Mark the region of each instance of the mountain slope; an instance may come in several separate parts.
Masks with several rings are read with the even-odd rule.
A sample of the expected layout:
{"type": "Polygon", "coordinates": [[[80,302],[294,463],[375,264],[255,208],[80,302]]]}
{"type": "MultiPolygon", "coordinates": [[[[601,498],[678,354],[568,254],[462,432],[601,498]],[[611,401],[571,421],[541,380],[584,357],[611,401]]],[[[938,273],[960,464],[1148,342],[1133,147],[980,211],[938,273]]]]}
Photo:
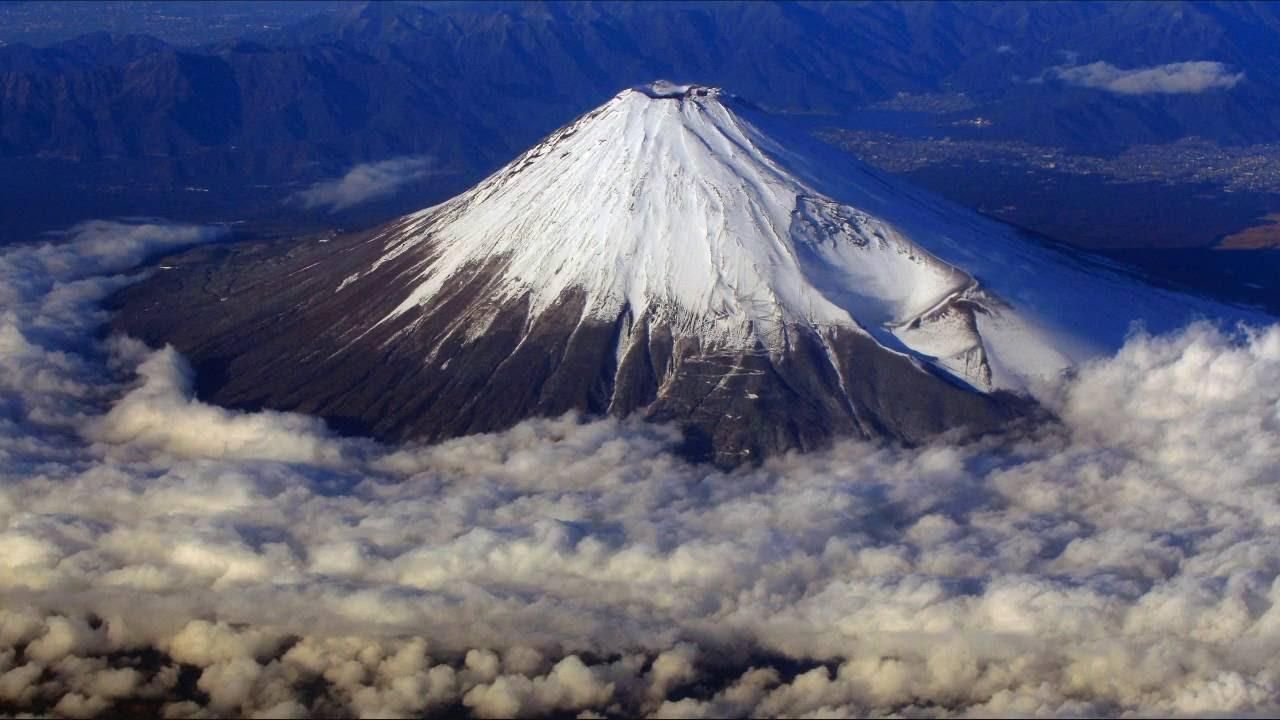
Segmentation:
{"type": "Polygon", "coordinates": [[[1180,325],[1193,314],[1229,311],[1145,286],[1122,272],[1030,241],[1010,229],[862,168],[835,164],[786,123],[714,88],[657,84],[629,90],[563,128],[462,195],[365,234],[279,252],[243,253],[206,277],[207,267],[194,262],[124,296],[118,327],[153,341],[172,341],[204,369],[211,398],[230,405],[300,410],[326,416],[343,427],[384,437],[437,439],[504,428],[528,416],[580,412],[643,415],[685,427],[691,452],[727,465],[792,448],[814,448],[841,434],[916,442],[948,429],[990,430],[1032,410],[1024,391],[1120,343],[1136,317],[1158,329],[1180,325]]]}

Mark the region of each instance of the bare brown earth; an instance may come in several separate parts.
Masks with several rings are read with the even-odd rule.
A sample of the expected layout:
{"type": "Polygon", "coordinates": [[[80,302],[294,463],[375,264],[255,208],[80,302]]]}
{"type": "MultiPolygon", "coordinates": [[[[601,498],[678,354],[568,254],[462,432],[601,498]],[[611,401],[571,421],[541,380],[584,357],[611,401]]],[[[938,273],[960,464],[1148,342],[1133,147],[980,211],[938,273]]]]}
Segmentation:
{"type": "Polygon", "coordinates": [[[1233,250],[1250,250],[1280,247],[1280,213],[1273,213],[1264,217],[1262,223],[1225,237],[1218,244],[1218,249],[1233,250]]]}

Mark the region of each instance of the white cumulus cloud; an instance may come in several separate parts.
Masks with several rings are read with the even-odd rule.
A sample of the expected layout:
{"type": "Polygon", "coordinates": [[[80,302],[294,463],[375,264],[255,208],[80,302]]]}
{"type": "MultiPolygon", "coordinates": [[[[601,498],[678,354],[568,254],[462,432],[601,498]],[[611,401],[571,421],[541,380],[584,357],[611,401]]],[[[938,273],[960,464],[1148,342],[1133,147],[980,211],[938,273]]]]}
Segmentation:
{"type": "Polygon", "coordinates": [[[1192,61],[1171,63],[1150,67],[1122,69],[1102,60],[1084,65],[1067,65],[1054,68],[1053,72],[1062,81],[1079,86],[1099,89],[1124,95],[1169,94],[1194,94],[1217,89],[1231,89],[1245,79],[1245,72],[1233,72],[1229,66],[1216,61],[1192,61]]]}
{"type": "Polygon", "coordinates": [[[285,413],[236,413],[204,405],[191,395],[189,370],[177,353],[119,338],[97,339],[98,301],[129,278],[113,275],[152,250],[207,238],[204,230],[167,227],[123,254],[112,233],[77,235],[84,243],[0,251],[0,393],[0,704],[14,710],[88,717],[150,706],[166,716],[397,716],[467,712],[479,718],[565,714],[647,716],[1276,714],[1280,697],[1280,326],[1239,331],[1202,323],[1168,336],[1135,335],[1116,357],[1096,362],[1044,399],[1063,421],[1027,435],[911,449],[853,441],[727,473],[682,461],[670,453],[679,436],[672,429],[630,420],[544,419],[432,446],[391,447],[333,436],[314,420],[285,413]]]}
{"type": "Polygon", "coordinates": [[[307,208],[327,207],[331,212],[344,210],[371,200],[391,195],[405,184],[424,177],[432,173],[433,161],[429,156],[407,156],[376,162],[357,165],[340,178],[316,183],[310,188],[297,193],[293,196],[307,208]]]}

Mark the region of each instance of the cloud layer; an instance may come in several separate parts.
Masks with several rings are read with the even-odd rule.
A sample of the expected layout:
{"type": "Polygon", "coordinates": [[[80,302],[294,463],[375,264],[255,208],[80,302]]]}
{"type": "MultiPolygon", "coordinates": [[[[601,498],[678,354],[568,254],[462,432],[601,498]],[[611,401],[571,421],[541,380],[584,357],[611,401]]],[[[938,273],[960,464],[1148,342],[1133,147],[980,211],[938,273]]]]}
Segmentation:
{"type": "Polygon", "coordinates": [[[371,200],[391,195],[404,185],[432,173],[433,159],[423,156],[408,156],[372,163],[366,163],[355,166],[341,178],[317,183],[310,188],[297,193],[293,196],[307,208],[328,208],[331,213],[344,210],[371,200]]]}
{"type": "Polygon", "coordinates": [[[1245,72],[1232,72],[1229,67],[1220,62],[1206,61],[1179,62],[1144,68],[1121,69],[1102,60],[1091,64],[1060,66],[1053,70],[1059,79],[1070,84],[1109,91],[1116,94],[1133,95],[1160,94],[1195,94],[1211,90],[1233,88],[1245,79],[1245,72]]]}
{"type": "Polygon", "coordinates": [[[1280,700],[1280,327],[1236,332],[1201,323],[1167,338],[1136,335],[1117,357],[1085,368],[1045,399],[1064,421],[1035,435],[913,450],[854,442],[728,474],[683,462],[667,451],[678,438],[669,428],[630,421],[537,420],[497,434],[398,449],[333,436],[311,419],[280,413],[244,414],[206,406],[192,397],[189,370],[179,355],[121,338],[94,340],[98,300],[127,279],[111,276],[147,250],[203,239],[204,230],[159,227],[127,253],[111,237],[138,238],[136,227],[119,226],[96,238],[82,228],[67,245],[8,250],[0,259],[0,477],[0,707],[77,716],[145,706],[173,716],[457,713],[496,717],[576,713],[707,716],[1276,713],[1280,700]]]}

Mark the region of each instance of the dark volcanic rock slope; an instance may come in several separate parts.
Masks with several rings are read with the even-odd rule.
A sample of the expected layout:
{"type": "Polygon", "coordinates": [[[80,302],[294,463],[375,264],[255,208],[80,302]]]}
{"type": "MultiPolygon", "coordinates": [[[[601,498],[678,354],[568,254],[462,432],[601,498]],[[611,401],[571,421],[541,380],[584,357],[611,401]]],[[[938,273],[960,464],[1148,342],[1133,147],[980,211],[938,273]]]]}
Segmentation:
{"type": "Polygon", "coordinates": [[[1030,406],[1010,393],[979,394],[848,329],[796,328],[793,345],[775,358],[762,346],[724,350],[708,346],[649,313],[638,316],[625,306],[614,318],[580,322],[585,300],[581,291],[565,291],[547,313],[531,318],[527,296],[501,306],[480,336],[465,318],[491,294],[495,268],[478,265],[449,283],[431,307],[372,328],[407,294],[415,275],[412,260],[403,258],[381,279],[334,293],[331,273],[356,273],[382,256],[387,237],[402,227],[404,220],[377,231],[304,246],[261,245],[192,251],[149,280],[116,296],[115,328],[155,344],[170,343],[193,360],[205,399],[234,408],[272,408],[318,415],[340,430],[392,440],[435,440],[508,428],[523,419],[578,411],[592,415],[640,413],[651,420],[676,423],[685,430],[687,455],[728,465],[790,449],[814,449],[839,436],[918,441],[950,428],[995,429],[1030,406]]]}
{"type": "Polygon", "coordinates": [[[565,127],[462,195],[367,233],[306,244],[203,250],[120,296],[116,327],[154,343],[170,342],[196,362],[205,398],[233,407],[289,409],[323,416],[340,429],[385,438],[434,440],[507,428],[523,419],[569,412],[642,416],[684,427],[688,453],[729,465],[789,449],[812,449],[839,435],[917,442],[944,430],[989,431],[1030,410],[1025,390],[1120,342],[1136,317],[1158,330],[1206,307],[1138,284],[1128,276],[1029,242],[1014,231],[859,167],[836,168],[775,119],[713,88],[659,84],[628,91],[565,127]]]}

